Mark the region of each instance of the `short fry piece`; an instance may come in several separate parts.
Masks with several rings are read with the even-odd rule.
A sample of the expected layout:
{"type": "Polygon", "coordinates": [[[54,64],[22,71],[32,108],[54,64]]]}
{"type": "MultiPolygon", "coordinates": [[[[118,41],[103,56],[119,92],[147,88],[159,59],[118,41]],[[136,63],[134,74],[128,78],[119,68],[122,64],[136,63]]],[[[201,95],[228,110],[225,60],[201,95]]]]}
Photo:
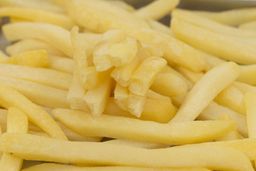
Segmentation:
{"type": "Polygon", "coordinates": [[[40,107],[36,105],[20,93],[14,89],[3,85],[0,85],[0,99],[1,105],[7,108],[12,107],[16,107],[20,109],[24,112],[25,112],[29,119],[31,121],[37,125],[43,130],[51,136],[56,138],[63,139],[67,139],[65,135],[61,129],[50,115],[40,107]]]}
{"type": "Polygon", "coordinates": [[[163,69],[166,64],[166,62],[163,58],[157,57],[150,57],[152,58],[148,58],[143,61],[142,62],[134,72],[131,78],[129,86],[129,91],[137,95],[144,96],[145,96],[153,82],[158,73],[163,69]]]}
{"type": "Polygon", "coordinates": [[[156,122],[147,121],[143,121],[136,119],[115,116],[105,115],[96,118],[87,113],[83,112],[65,109],[56,109],[52,111],[55,118],[72,130],[76,131],[78,133],[85,136],[102,137],[108,137],[124,139],[163,144],[167,144],[174,145],[208,141],[224,135],[230,131],[234,129],[234,124],[229,121],[197,121],[178,123],[174,123],[173,125],[156,123],[156,122]],[[197,134],[193,134],[194,131],[197,134]]]}
{"type": "MultiPolygon", "coordinates": [[[[120,166],[116,166],[90,167],[81,167],[77,166],[65,165],[49,163],[45,163],[43,164],[37,165],[21,170],[24,171],[60,171],[58,170],[65,171],[122,171],[146,171],[210,171],[210,170],[202,168],[184,168],[178,169],[180,168],[175,169],[171,168],[144,168],[138,167],[120,166]]],[[[121,0],[120,2],[122,2],[121,0]]]]}
{"type": "MultiPolygon", "coordinates": [[[[27,133],[28,129],[28,120],[27,116],[23,112],[16,108],[11,108],[8,110],[7,121],[7,132],[12,133],[27,133]]],[[[7,153],[4,153],[0,161],[0,170],[16,171],[20,171],[23,161],[21,158],[16,157],[11,154],[7,153]]]]}
{"type": "Polygon", "coordinates": [[[0,137],[0,150],[4,152],[14,153],[16,155],[27,160],[47,161],[64,163],[85,164],[89,163],[94,164],[110,164],[117,165],[149,167],[164,167],[168,168],[191,167],[199,167],[208,168],[213,170],[248,171],[252,171],[254,170],[248,158],[242,152],[225,147],[210,145],[195,145],[176,147],[172,147],[164,149],[144,149],[119,145],[113,145],[104,143],[82,142],[71,142],[49,138],[26,134],[8,133],[0,137]],[[217,154],[223,154],[221,155],[215,155],[217,154]]]}
{"type": "Polygon", "coordinates": [[[234,81],[236,80],[239,75],[239,66],[232,62],[228,62],[219,65],[209,71],[198,81],[187,95],[182,105],[178,111],[176,115],[171,121],[172,123],[182,121],[187,121],[196,119],[207,105],[224,89],[228,86],[234,81]]]}
{"type": "Polygon", "coordinates": [[[171,10],[172,10],[179,4],[179,0],[157,0],[153,2],[152,3],[141,8],[136,11],[135,14],[140,17],[147,19],[150,19],[157,20],[163,17],[167,14],[171,12],[171,10]]]}

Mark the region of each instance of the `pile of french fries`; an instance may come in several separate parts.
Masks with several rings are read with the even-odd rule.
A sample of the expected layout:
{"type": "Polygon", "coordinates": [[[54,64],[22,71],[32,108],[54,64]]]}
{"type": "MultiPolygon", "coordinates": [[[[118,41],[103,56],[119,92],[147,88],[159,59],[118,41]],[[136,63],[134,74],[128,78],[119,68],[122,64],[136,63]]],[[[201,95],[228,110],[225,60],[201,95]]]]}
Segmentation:
{"type": "Polygon", "coordinates": [[[220,12],[190,11],[176,8],[180,0],[156,0],[146,6],[136,9],[124,1],[116,0],[0,0],[0,18],[8,18],[9,22],[2,26],[2,32],[9,45],[0,51],[0,132],[0,171],[143,171],[253,171],[256,159],[256,48],[256,8],[240,9],[220,12]],[[169,27],[159,22],[161,18],[171,14],[171,23],[169,27]]]}

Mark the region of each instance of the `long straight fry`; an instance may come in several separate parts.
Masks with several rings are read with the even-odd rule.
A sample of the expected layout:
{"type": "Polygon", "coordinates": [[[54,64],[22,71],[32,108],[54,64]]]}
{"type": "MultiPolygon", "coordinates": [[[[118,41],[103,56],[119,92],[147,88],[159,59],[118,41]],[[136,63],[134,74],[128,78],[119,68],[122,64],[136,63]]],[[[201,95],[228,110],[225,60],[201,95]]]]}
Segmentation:
{"type": "MultiPolygon", "coordinates": [[[[8,110],[7,127],[7,132],[12,133],[27,133],[28,129],[28,119],[25,113],[16,108],[11,108],[8,110]]],[[[0,161],[0,169],[3,170],[14,171],[18,171],[21,169],[23,161],[21,158],[16,157],[11,154],[7,153],[4,153],[0,161]]]]}
{"type": "Polygon", "coordinates": [[[15,65],[5,64],[0,64],[0,75],[8,77],[10,77],[27,80],[43,84],[57,88],[66,90],[69,88],[72,78],[70,74],[68,74],[50,69],[36,68],[15,65]]]}
{"type": "Polygon", "coordinates": [[[22,170],[23,171],[60,171],[58,170],[65,171],[121,171],[119,170],[126,171],[167,171],[210,171],[210,170],[202,168],[161,168],[148,168],[138,167],[120,166],[116,166],[90,167],[84,167],[65,165],[49,163],[45,163],[45,164],[36,165],[22,170]]]}
{"type": "Polygon", "coordinates": [[[72,56],[72,49],[71,44],[70,35],[68,31],[58,26],[50,24],[42,23],[23,22],[19,23],[15,23],[4,25],[2,29],[5,36],[9,41],[14,41],[24,39],[38,39],[44,41],[48,43],[65,54],[66,55],[70,57],[72,56]]]}
{"type": "Polygon", "coordinates": [[[224,121],[207,121],[176,123],[172,125],[164,124],[148,121],[143,121],[135,119],[115,116],[103,115],[101,117],[93,118],[90,114],[78,111],[71,110],[65,109],[56,109],[52,111],[55,118],[68,127],[82,135],[93,136],[108,137],[134,140],[150,142],[154,143],[167,144],[180,144],[196,142],[202,142],[206,140],[214,139],[220,136],[224,135],[234,128],[232,122],[224,121]],[[193,134],[194,130],[198,134],[193,134]]]}
{"type": "Polygon", "coordinates": [[[170,168],[172,167],[176,168],[181,167],[200,167],[223,171],[227,170],[234,171],[253,171],[251,164],[247,157],[242,153],[236,150],[230,148],[210,145],[197,145],[174,147],[163,149],[142,149],[134,147],[130,147],[119,145],[114,145],[103,143],[81,142],[71,142],[32,135],[26,134],[20,134],[8,133],[0,137],[0,150],[4,152],[10,152],[15,154],[16,156],[21,157],[27,160],[48,161],[64,163],[86,164],[89,163],[93,164],[114,165],[150,167],[166,167],[170,168]],[[223,154],[221,155],[215,155],[217,154],[223,154]]]}
{"type": "Polygon", "coordinates": [[[187,121],[196,119],[200,114],[202,111],[220,92],[228,86],[234,81],[236,80],[239,75],[239,68],[236,64],[231,62],[226,62],[228,63],[221,64],[209,71],[198,81],[187,95],[182,105],[178,111],[176,115],[171,121],[172,123],[182,121],[187,121]]]}
{"type": "Polygon", "coordinates": [[[24,112],[25,112],[29,119],[31,121],[51,136],[57,138],[62,139],[66,139],[65,135],[61,129],[50,115],[40,107],[29,100],[23,95],[16,90],[7,86],[1,85],[0,86],[0,102],[1,106],[3,106],[7,108],[12,107],[16,107],[20,109],[24,112]]]}
{"type": "Polygon", "coordinates": [[[71,73],[73,72],[74,66],[75,65],[73,60],[71,59],[59,56],[49,56],[49,68],[55,69],[55,70],[64,72],[72,74],[71,73]]]}

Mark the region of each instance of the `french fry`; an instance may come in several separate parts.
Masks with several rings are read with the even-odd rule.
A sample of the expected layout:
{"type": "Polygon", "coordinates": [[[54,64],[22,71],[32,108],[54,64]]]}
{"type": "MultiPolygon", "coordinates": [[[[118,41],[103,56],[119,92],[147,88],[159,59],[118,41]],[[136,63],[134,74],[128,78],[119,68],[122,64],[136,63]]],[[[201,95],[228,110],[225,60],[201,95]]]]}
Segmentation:
{"type": "Polygon", "coordinates": [[[19,91],[32,101],[36,103],[37,104],[47,107],[67,107],[69,106],[67,100],[66,101],[67,91],[51,87],[34,82],[4,76],[0,76],[0,84],[6,85],[11,87],[19,91]]]}
{"type": "Polygon", "coordinates": [[[21,170],[24,171],[56,171],[60,170],[65,171],[121,171],[119,170],[126,171],[131,171],[129,170],[138,171],[210,171],[210,170],[203,168],[148,168],[138,167],[120,166],[116,166],[90,167],[81,167],[77,166],[65,165],[50,163],[45,163],[43,164],[35,165],[28,168],[21,170]]]}
{"type": "Polygon", "coordinates": [[[208,30],[211,31],[222,34],[227,35],[250,39],[251,38],[256,37],[256,33],[244,30],[222,24],[215,21],[199,15],[194,14],[191,10],[191,12],[187,10],[181,10],[177,9],[179,10],[174,10],[172,14],[173,17],[179,19],[179,20],[183,20],[192,24],[208,30]]]}
{"type": "Polygon", "coordinates": [[[48,53],[48,54],[64,56],[62,55],[64,54],[55,48],[51,46],[45,42],[39,40],[33,39],[24,39],[17,42],[6,47],[6,52],[11,56],[12,56],[16,55],[25,51],[35,50],[42,49],[46,50],[48,53]]]}
{"type": "Polygon", "coordinates": [[[69,73],[71,74],[73,71],[75,63],[74,62],[72,59],[67,58],[59,56],[51,56],[47,57],[49,58],[49,68],[50,68],[60,71],[64,72],[69,73]]]}
{"type": "Polygon", "coordinates": [[[135,10],[133,6],[129,4],[124,1],[110,0],[111,1],[107,1],[110,3],[117,6],[118,7],[130,12],[134,12],[135,10]]]}
{"type": "Polygon", "coordinates": [[[72,56],[72,48],[71,44],[70,35],[68,31],[58,26],[50,24],[42,23],[35,23],[25,22],[23,23],[16,23],[8,24],[4,25],[2,29],[5,36],[7,40],[12,41],[14,41],[24,39],[38,39],[46,42],[57,49],[62,52],[66,55],[70,57],[72,56]]]}
{"type": "Polygon", "coordinates": [[[256,9],[254,8],[243,8],[239,9],[234,9],[221,12],[215,13],[217,12],[209,12],[199,11],[194,12],[194,13],[208,18],[224,24],[232,26],[237,26],[244,23],[252,21],[256,19],[256,9]]]}
{"type": "Polygon", "coordinates": [[[150,19],[157,20],[163,17],[173,10],[179,3],[179,0],[157,0],[137,10],[135,13],[138,16],[146,19],[150,19]]]}
{"type": "Polygon", "coordinates": [[[166,34],[170,34],[170,30],[169,27],[168,27],[165,25],[157,21],[153,20],[149,20],[148,23],[151,27],[153,30],[161,32],[166,34]]]}
{"type": "Polygon", "coordinates": [[[236,131],[233,131],[231,132],[227,135],[223,137],[218,139],[217,141],[228,141],[232,140],[243,139],[244,138],[240,133],[236,131]]]}
{"type": "Polygon", "coordinates": [[[246,117],[248,132],[248,137],[251,138],[256,138],[255,129],[256,129],[255,126],[255,118],[256,120],[255,113],[255,100],[256,94],[254,93],[247,93],[245,96],[244,100],[245,104],[246,112],[246,117]]]}
{"type": "Polygon", "coordinates": [[[115,139],[107,141],[106,141],[103,143],[108,143],[112,144],[123,145],[135,147],[150,149],[163,148],[168,146],[166,145],[160,144],[148,143],[136,141],[129,140],[119,139],[115,139]]]}
{"type": "Polygon", "coordinates": [[[242,91],[240,90],[235,86],[230,86],[224,90],[219,94],[218,95],[215,99],[216,102],[233,110],[241,114],[245,114],[245,110],[243,101],[244,95],[242,91]]]}
{"type": "Polygon", "coordinates": [[[166,62],[164,59],[157,57],[150,57],[152,58],[148,58],[143,61],[142,62],[134,72],[132,76],[131,77],[129,85],[129,91],[137,95],[143,96],[146,95],[146,94],[153,82],[156,77],[156,76],[163,68],[166,64],[166,62]]]}
{"type": "Polygon", "coordinates": [[[8,60],[8,56],[2,51],[0,49],[0,63],[4,62],[8,60]]]}
{"type": "Polygon", "coordinates": [[[89,108],[93,115],[98,116],[102,114],[107,104],[108,98],[110,97],[112,86],[112,81],[109,75],[108,76],[109,72],[107,72],[101,74],[101,79],[100,77],[101,82],[94,88],[90,90],[87,91],[83,98],[84,100],[87,104],[89,108]]]}
{"type": "Polygon", "coordinates": [[[104,1],[94,0],[85,1],[79,0],[81,1],[75,1],[78,3],[74,3],[74,1],[69,1],[68,8],[70,15],[79,25],[96,32],[101,32],[106,31],[109,29],[120,29],[128,33],[133,37],[144,43],[148,43],[153,45],[163,50],[165,54],[164,57],[168,62],[180,65],[186,67],[195,71],[201,71],[206,70],[207,66],[203,58],[204,54],[199,51],[168,35],[155,31],[151,30],[146,22],[132,14],[122,9],[112,6],[108,2],[104,1]],[[83,15],[79,12],[77,11],[82,11],[83,15]],[[177,50],[177,46],[181,50],[177,50]],[[109,12],[109,11],[111,11],[111,16],[109,12]],[[124,17],[127,20],[123,20],[124,17]],[[133,31],[136,30],[136,32],[133,31]]]}
{"type": "Polygon", "coordinates": [[[29,160],[49,161],[54,162],[66,163],[85,164],[89,163],[94,164],[107,164],[105,163],[116,165],[134,166],[149,167],[165,167],[169,168],[190,167],[201,167],[216,170],[245,171],[253,171],[253,167],[247,157],[242,153],[236,150],[230,148],[211,145],[195,145],[176,147],[172,147],[165,149],[143,149],[119,145],[114,145],[101,143],[83,142],[71,142],[54,139],[32,135],[26,134],[8,133],[0,137],[0,147],[1,151],[6,152],[13,153],[17,156],[29,160]],[[221,156],[213,154],[222,154],[221,156]],[[96,151],[98,155],[94,155],[96,151]],[[19,147],[15,144],[19,144],[19,147]]]}
{"type": "Polygon", "coordinates": [[[256,22],[254,21],[250,22],[249,22],[239,25],[239,29],[241,29],[251,31],[255,31],[256,26],[256,22]]]}
{"type": "Polygon", "coordinates": [[[184,101],[174,118],[171,121],[171,123],[183,121],[187,121],[196,119],[200,114],[217,95],[234,81],[236,80],[239,75],[239,66],[232,62],[228,62],[219,65],[214,68],[206,73],[194,86],[186,96],[184,101]]]}
{"type": "Polygon", "coordinates": [[[106,115],[102,115],[96,118],[87,113],[83,112],[65,109],[56,109],[52,111],[52,113],[56,119],[72,130],[80,134],[85,136],[108,137],[141,141],[154,143],[174,145],[190,143],[201,142],[212,140],[221,137],[226,134],[235,128],[233,122],[227,121],[196,121],[180,123],[175,123],[172,125],[166,124],[162,124],[155,122],[147,121],[143,121],[136,119],[114,116],[106,115]],[[191,134],[196,130],[197,134],[191,134]]]}
{"type": "MultiPolygon", "coordinates": [[[[27,133],[28,129],[28,119],[25,113],[16,108],[9,108],[8,112],[7,121],[7,132],[12,133],[27,133]]],[[[13,156],[12,154],[8,153],[3,153],[2,157],[0,161],[0,169],[3,170],[7,170],[18,171],[21,169],[23,161],[21,158],[13,156]]]]}
{"type": "Polygon", "coordinates": [[[34,123],[51,136],[57,138],[62,139],[66,139],[65,135],[61,129],[49,114],[40,107],[32,102],[23,95],[16,90],[12,88],[2,85],[0,85],[0,98],[1,106],[3,106],[7,108],[12,107],[16,107],[20,109],[24,112],[25,112],[29,119],[31,121],[34,123]]]}
{"type": "Polygon", "coordinates": [[[189,43],[191,45],[204,51],[217,56],[221,58],[226,60],[230,60],[241,64],[252,64],[256,62],[256,59],[254,55],[256,52],[252,43],[246,42],[239,38],[232,36],[225,35],[213,32],[190,23],[185,21],[179,20],[177,18],[173,18],[175,19],[172,19],[172,30],[176,37],[177,37],[185,42],[189,43]],[[236,50],[240,48],[240,47],[244,47],[239,52],[236,50]],[[227,46],[223,46],[224,43],[227,46]]]}
{"type": "Polygon", "coordinates": [[[179,73],[173,69],[171,68],[169,68],[167,72],[162,72],[158,74],[154,80],[153,84],[151,85],[151,89],[166,96],[172,97],[177,96],[184,95],[187,93],[189,86],[188,88],[187,80],[179,73]]]}
{"type": "Polygon", "coordinates": [[[30,21],[37,22],[43,22],[57,25],[67,29],[69,29],[73,26],[73,22],[66,16],[62,14],[55,13],[43,10],[30,8],[14,7],[2,7],[0,10],[0,17],[6,16],[11,17],[16,17],[30,21]]]}
{"type": "Polygon", "coordinates": [[[239,81],[250,84],[255,85],[256,85],[256,80],[254,76],[256,73],[256,65],[242,65],[241,67],[240,65],[241,71],[241,73],[238,79],[239,81]]]}
{"type": "Polygon", "coordinates": [[[48,67],[49,65],[49,60],[47,52],[44,50],[31,50],[33,51],[29,51],[23,52],[21,53],[10,57],[6,62],[12,64],[23,65],[33,67],[48,67]]]}
{"type": "Polygon", "coordinates": [[[193,83],[195,83],[203,77],[204,73],[197,73],[189,70],[185,68],[179,67],[178,70],[181,74],[185,76],[187,79],[193,83]]]}
{"type": "Polygon", "coordinates": [[[5,6],[18,7],[31,8],[38,9],[55,12],[59,13],[63,13],[64,12],[63,9],[58,6],[54,4],[49,1],[33,0],[22,1],[14,0],[2,0],[0,3],[1,6],[5,6]]]}
{"type": "Polygon", "coordinates": [[[238,130],[242,135],[246,137],[248,134],[247,126],[245,116],[230,109],[226,107],[220,105],[216,103],[213,102],[209,104],[207,108],[205,108],[199,116],[198,119],[207,120],[218,120],[225,115],[226,115],[235,122],[238,130]]]}
{"type": "Polygon", "coordinates": [[[1,133],[6,132],[7,128],[7,110],[3,109],[0,109],[0,121],[1,133]]]}
{"type": "Polygon", "coordinates": [[[103,43],[105,44],[98,45],[93,53],[93,62],[96,67],[96,70],[99,71],[105,71],[109,69],[113,66],[110,60],[110,57],[108,53],[109,47],[109,43],[103,43]]]}
{"type": "Polygon", "coordinates": [[[0,64],[0,75],[3,76],[21,79],[27,80],[39,83],[57,88],[67,90],[69,87],[72,79],[71,75],[61,72],[50,69],[42,68],[35,68],[24,66],[13,65],[7,64],[0,64]]]}

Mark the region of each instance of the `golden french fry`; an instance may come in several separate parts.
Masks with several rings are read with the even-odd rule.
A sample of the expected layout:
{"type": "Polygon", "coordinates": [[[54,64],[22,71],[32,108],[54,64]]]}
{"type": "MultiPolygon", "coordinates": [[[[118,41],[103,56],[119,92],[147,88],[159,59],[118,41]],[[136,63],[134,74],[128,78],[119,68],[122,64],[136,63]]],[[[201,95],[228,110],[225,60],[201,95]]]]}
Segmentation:
{"type": "Polygon", "coordinates": [[[36,22],[43,22],[53,24],[69,29],[73,26],[73,22],[66,16],[62,14],[55,13],[48,11],[37,9],[30,8],[16,7],[2,7],[0,10],[0,17],[6,16],[11,17],[18,17],[18,18],[36,22]]]}
{"type": "Polygon", "coordinates": [[[5,86],[1,84],[0,87],[0,98],[1,106],[3,106],[7,108],[12,107],[16,107],[20,109],[24,112],[25,112],[29,119],[31,121],[51,136],[56,138],[63,139],[67,139],[65,135],[61,129],[50,115],[40,107],[32,102],[23,95],[16,90],[7,86],[5,86]]]}
{"type": "Polygon", "coordinates": [[[30,8],[38,9],[55,12],[59,13],[63,13],[64,12],[63,9],[58,6],[54,4],[49,1],[33,0],[22,1],[16,0],[2,0],[0,3],[1,7],[2,6],[19,7],[30,8]]]}
{"type": "Polygon", "coordinates": [[[131,77],[129,85],[129,91],[135,94],[135,95],[144,96],[145,96],[153,82],[157,75],[163,68],[166,64],[166,62],[163,58],[157,57],[150,57],[152,58],[148,58],[143,61],[142,62],[134,72],[131,77]]]}
{"type": "Polygon", "coordinates": [[[195,25],[191,24],[191,23],[174,18],[173,20],[172,18],[172,30],[176,37],[188,43],[193,46],[205,51],[209,53],[217,56],[223,59],[228,60],[234,61],[243,64],[254,64],[256,61],[256,59],[254,55],[256,52],[254,48],[253,44],[250,43],[242,40],[242,39],[231,36],[221,34],[213,32],[195,25]],[[236,50],[240,48],[241,50],[239,52],[236,50]],[[240,47],[244,47],[242,49],[240,47]],[[225,46],[222,45],[225,44],[225,46]]]}
{"type": "Polygon", "coordinates": [[[235,9],[219,12],[211,12],[199,11],[195,11],[194,13],[208,18],[227,25],[235,26],[248,22],[252,21],[256,19],[256,9],[254,8],[242,8],[240,9],[235,9]]]}
{"type": "Polygon", "coordinates": [[[67,91],[51,87],[34,82],[5,76],[0,76],[0,84],[6,85],[11,87],[19,91],[32,101],[36,103],[37,104],[47,107],[67,107],[69,106],[67,100],[66,101],[67,91]]]}
{"type": "Polygon", "coordinates": [[[179,10],[174,10],[172,14],[173,17],[178,19],[183,20],[192,24],[208,30],[211,31],[222,34],[227,35],[234,36],[242,38],[247,38],[249,39],[254,37],[255,39],[256,37],[256,33],[244,30],[222,24],[203,16],[197,15],[191,11],[186,10],[182,10],[178,9],[179,10]]]}
{"type": "Polygon", "coordinates": [[[207,108],[204,109],[198,118],[198,119],[209,120],[219,120],[223,115],[227,115],[229,118],[235,122],[238,130],[242,135],[246,137],[248,134],[247,126],[245,116],[230,109],[226,107],[220,105],[216,103],[213,102],[209,104],[207,108]]]}
{"type": "Polygon", "coordinates": [[[218,139],[217,141],[228,141],[232,140],[243,139],[244,138],[240,133],[236,131],[234,131],[230,132],[227,136],[226,134],[224,137],[218,139]]]}
{"type": "Polygon", "coordinates": [[[218,95],[215,99],[216,102],[233,110],[241,114],[246,114],[243,101],[244,95],[244,93],[235,86],[231,85],[233,86],[230,86],[225,89],[219,94],[218,95]]]}
{"type": "Polygon", "coordinates": [[[105,72],[107,73],[102,73],[100,80],[101,80],[99,84],[94,88],[90,90],[87,91],[83,98],[84,100],[87,104],[90,110],[93,115],[98,116],[102,114],[107,104],[107,102],[110,96],[112,87],[112,81],[109,75],[109,72],[105,72]]]}
{"type": "Polygon", "coordinates": [[[48,53],[48,54],[64,56],[62,55],[64,54],[55,48],[51,46],[45,42],[39,40],[33,39],[24,39],[17,42],[6,47],[6,51],[9,55],[13,56],[23,52],[26,51],[42,49],[46,50],[48,53]]]}
{"type": "Polygon", "coordinates": [[[179,0],[157,0],[137,10],[135,13],[138,16],[147,19],[152,19],[157,20],[163,17],[169,13],[179,4],[179,0]]]}
{"type": "MultiPolygon", "coordinates": [[[[25,113],[16,108],[9,108],[7,118],[7,132],[12,133],[27,133],[28,129],[28,119],[25,113]]],[[[16,157],[9,153],[3,153],[2,157],[0,161],[0,169],[3,170],[7,170],[18,171],[21,169],[23,161],[21,158],[16,157]]]]}
{"type": "Polygon", "coordinates": [[[171,123],[183,121],[187,121],[196,119],[200,114],[217,95],[234,81],[236,80],[239,75],[239,70],[240,72],[238,65],[232,62],[227,62],[217,66],[211,70],[206,73],[194,86],[190,91],[185,98],[185,99],[180,108],[175,116],[171,121],[171,123]]]}
{"type": "Polygon", "coordinates": [[[233,122],[227,121],[196,121],[179,123],[175,123],[172,125],[148,121],[143,121],[136,119],[115,116],[105,115],[96,118],[87,113],[84,112],[66,109],[56,109],[52,111],[54,117],[69,128],[84,136],[109,137],[115,138],[135,140],[144,142],[148,142],[173,145],[200,142],[209,141],[223,136],[234,128],[233,122]],[[192,134],[196,130],[197,134],[192,134]],[[153,132],[150,130],[154,129],[153,132]]]}
{"type": "Polygon", "coordinates": [[[50,56],[48,57],[49,59],[49,68],[50,68],[60,71],[72,74],[73,70],[74,70],[74,66],[75,64],[73,60],[71,59],[59,56],[50,56]]]}
{"type": "Polygon", "coordinates": [[[62,52],[66,55],[70,57],[72,56],[72,48],[71,44],[70,35],[68,31],[58,26],[50,24],[42,23],[22,22],[24,23],[16,23],[8,24],[4,25],[2,29],[5,36],[7,40],[12,41],[14,41],[24,39],[38,39],[46,42],[57,49],[62,52]]]}
{"type": "Polygon", "coordinates": [[[166,96],[173,97],[183,95],[183,96],[187,93],[189,86],[188,88],[187,80],[179,73],[173,69],[169,68],[170,69],[166,72],[162,72],[158,74],[154,80],[153,85],[152,83],[151,89],[166,96]]]}
{"type": "Polygon", "coordinates": [[[132,171],[130,170],[137,171],[210,171],[210,170],[202,168],[148,168],[138,167],[120,166],[111,166],[93,167],[82,167],[69,165],[65,165],[50,163],[43,163],[45,164],[41,164],[33,166],[30,167],[22,170],[23,171],[60,171],[58,170],[67,171],[121,171],[119,170],[126,171],[132,171]]]}
{"type": "Polygon", "coordinates": [[[39,83],[57,88],[67,90],[69,87],[72,79],[71,75],[61,72],[50,69],[40,68],[35,68],[24,66],[13,65],[7,64],[0,64],[0,75],[3,76],[21,79],[27,80],[39,83]]]}
{"type": "Polygon", "coordinates": [[[255,21],[251,21],[251,22],[244,23],[240,25],[239,24],[239,29],[241,29],[251,31],[255,31],[256,27],[256,22],[255,21]]]}
{"type": "Polygon", "coordinates": [[[33,50],[29,51],[26,51],[21,53],[10,57],[6,62],[7,63],[12,64],[23,65],[33,67],[48,67],[49,65],[49,60],[48,55],[46,50],[33,50]]]}
{"type": "Polygon", "coordinates": [[[89,163],[94,164],[103,164],[110,163],[114,165],[136,166],[147,167],[164,167],[168,168],[191,167],[201,167],[216,170],[245,171],[252,171],[254,170],[248,158],[242,153],[236,150],[230,148],[204,144],[174,147],[163,149],[144,149],[119,145],[114,145],[103,143],[81,142],[71,142],[26,134],[8,133],[0,136],[0,147],[1,151],[6,152],[13,153],[17,156],[29,160],[47,161],[64,163],[87,164],[89,163]],[[95,155],[96,151],[98,155],[95,155]],[[217,154],[223,154],[221,155],[215,155],[217,154]]]}

